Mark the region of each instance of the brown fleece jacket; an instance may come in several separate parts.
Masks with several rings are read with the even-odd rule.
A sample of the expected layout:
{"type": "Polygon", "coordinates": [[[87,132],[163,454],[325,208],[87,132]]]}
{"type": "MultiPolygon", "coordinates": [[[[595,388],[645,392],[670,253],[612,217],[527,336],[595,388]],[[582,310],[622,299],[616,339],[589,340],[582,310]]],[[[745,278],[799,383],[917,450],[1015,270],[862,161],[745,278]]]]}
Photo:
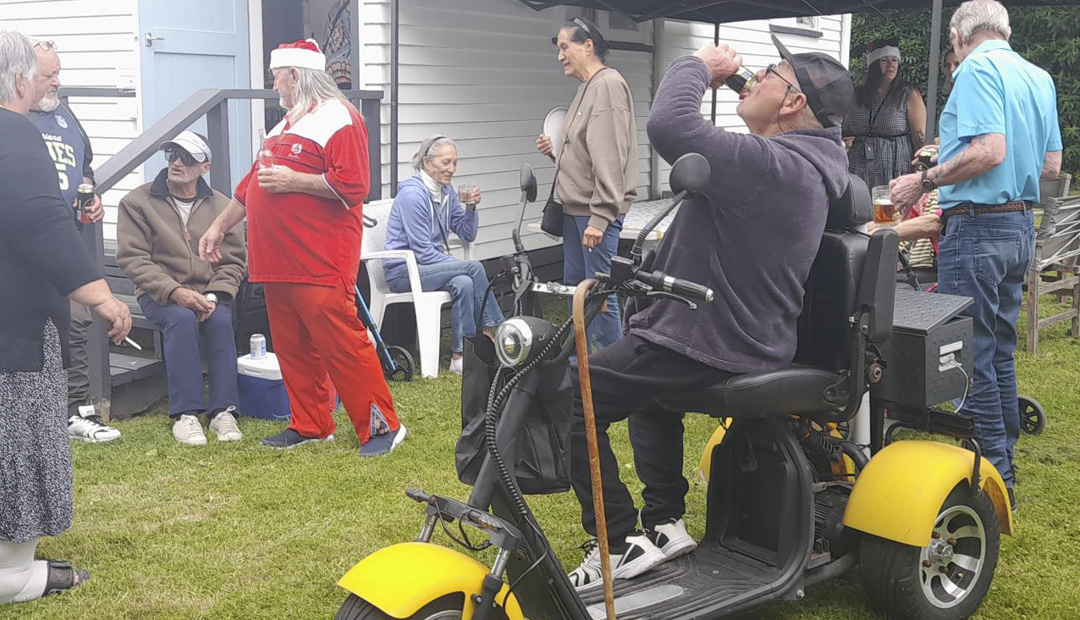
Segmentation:
{"type": "Polygon", "coordinates": [[[604,232],[609,223],[628,210],[637,193],[638,171],[638,154],[637,131],[631,91],[623,78],[616,70],[604,67],[590,81],[582,83],[570,107],[565,129],[565,137],[558,164],[557,194],[567,215],[590,216],[589,224],[604,232]]]}
{"type": "Polygon", "coordinates": [[[167,168],[161,171],[154,182],[145,184],[128,193],[120,202],[117,236],[117,262],[124,273],[137,287],[136,295],[146,294],[158,304],[167,305],[174,290],[183,287],[202,293],[214,292],[223,303],[234,299],[245,272],[246,254],[243,225],[239,224],[227,233],[221,248],[223,260],[213,265],[199,258],[198,245],[200,238],[231,200],[220,192],[211,189],[203,179],[198,180],[196,198],[185,230],[178,210],[167,188],[167,168]]]}

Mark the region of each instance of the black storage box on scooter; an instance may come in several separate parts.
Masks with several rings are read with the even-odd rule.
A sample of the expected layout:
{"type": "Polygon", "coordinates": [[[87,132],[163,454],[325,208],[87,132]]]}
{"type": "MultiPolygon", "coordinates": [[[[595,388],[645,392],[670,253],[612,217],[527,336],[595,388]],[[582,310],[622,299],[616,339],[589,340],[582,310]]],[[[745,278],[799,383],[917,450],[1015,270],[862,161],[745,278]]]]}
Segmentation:
{"type": "Polygon", "coordinates": [[[887,366],[880,382],[870,385],[873,398],[918,410],[924,410],[951,400],[963,397],[968,391],[969,381],[973,374],[973,326],[971,318],[958,314],[972,302],[971,298],[935,293],[928,293],[900,288],[895,295],[893,337],[884,345],[882,353],[887,366]]]}

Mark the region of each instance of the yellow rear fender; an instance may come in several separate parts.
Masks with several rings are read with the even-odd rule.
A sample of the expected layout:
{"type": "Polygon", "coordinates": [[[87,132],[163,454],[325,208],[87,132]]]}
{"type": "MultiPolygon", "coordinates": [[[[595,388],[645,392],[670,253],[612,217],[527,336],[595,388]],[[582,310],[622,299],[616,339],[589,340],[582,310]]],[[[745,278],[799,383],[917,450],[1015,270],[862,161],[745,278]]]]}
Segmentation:
{"type": "MultiPolygon", "coordinates": [[[[971,483],[974,460],[972,452],[958,446],[938,442],[913,440],[893,443],[876,454],[857,478],[845,511],[843,522],[847,527],[883,538],[918,547],[929,544],[932,530],[942,505],[952,490],[962,482],[971,483]]],[[[1012,535],[1012,518],[1005,485],[1000,475],[990,462],[983,457],[980,466],[980,487],[994,503],[1001,533],[1012,535]]]]}
{"type": "MultiPolygon", "coordinates": [[[[408,618],[427,604],[446,595],[464,593],[463,618],[472,618],[475,606],[473,597],[481,593],[483,579],[491,570],[472,558],[454,550],[428,543],[410,542],[384,548],[368,556],[346,573],[337,584],[394,618],[408,618]]],[[[508,587],[504,584],[495,601],[502,606],[509,620],[524,620],[517,598],[511,595],[507,601],[508,587]]]]}

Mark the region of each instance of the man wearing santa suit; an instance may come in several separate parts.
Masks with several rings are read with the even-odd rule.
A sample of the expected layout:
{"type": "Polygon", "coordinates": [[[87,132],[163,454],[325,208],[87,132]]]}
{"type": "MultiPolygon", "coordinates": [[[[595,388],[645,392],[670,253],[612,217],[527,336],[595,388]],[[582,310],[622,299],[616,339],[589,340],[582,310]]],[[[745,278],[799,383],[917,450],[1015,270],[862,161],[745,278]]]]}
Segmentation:
{"type": "Polygon", "coordinates": [[[269,133],[259,158],[235,190],[233,200],[200,240],[200,258],[214,262],[220,259],[219,248],[225,233],[247,216],[250,280],[264,283],[272,338],[291,406],[291,423],[285,431],[264,439],[262,444],[281,449],[333,438],[334,422],[326,407],[329,397],[327,374],[340,395],[360,441],[360,456],[383,456],[398,446],[407,433],[398,420],[376,351],[357,313],[355,294],[362,235],[362,204],[369,191],[368,135],[360,114],[344,97],[325,69],[326,59],[313,39],[282,45],[271,52],[270,67],[281,106],[288,110],[285,119],[269,133]]]}

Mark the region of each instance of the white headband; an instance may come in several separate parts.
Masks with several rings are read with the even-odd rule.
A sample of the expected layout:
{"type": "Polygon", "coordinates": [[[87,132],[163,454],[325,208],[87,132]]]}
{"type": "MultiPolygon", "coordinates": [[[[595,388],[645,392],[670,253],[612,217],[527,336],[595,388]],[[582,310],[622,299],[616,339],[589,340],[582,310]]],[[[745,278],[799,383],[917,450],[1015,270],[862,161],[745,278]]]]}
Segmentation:
{"type": "Polygon", "coordinates": [[[900,51],[898,47],[886,46],[885,47],[877,48],[867,53],[867,65],[872,64],[884,57],[895,57],[899,62],[900,58],[900,51]]]}

